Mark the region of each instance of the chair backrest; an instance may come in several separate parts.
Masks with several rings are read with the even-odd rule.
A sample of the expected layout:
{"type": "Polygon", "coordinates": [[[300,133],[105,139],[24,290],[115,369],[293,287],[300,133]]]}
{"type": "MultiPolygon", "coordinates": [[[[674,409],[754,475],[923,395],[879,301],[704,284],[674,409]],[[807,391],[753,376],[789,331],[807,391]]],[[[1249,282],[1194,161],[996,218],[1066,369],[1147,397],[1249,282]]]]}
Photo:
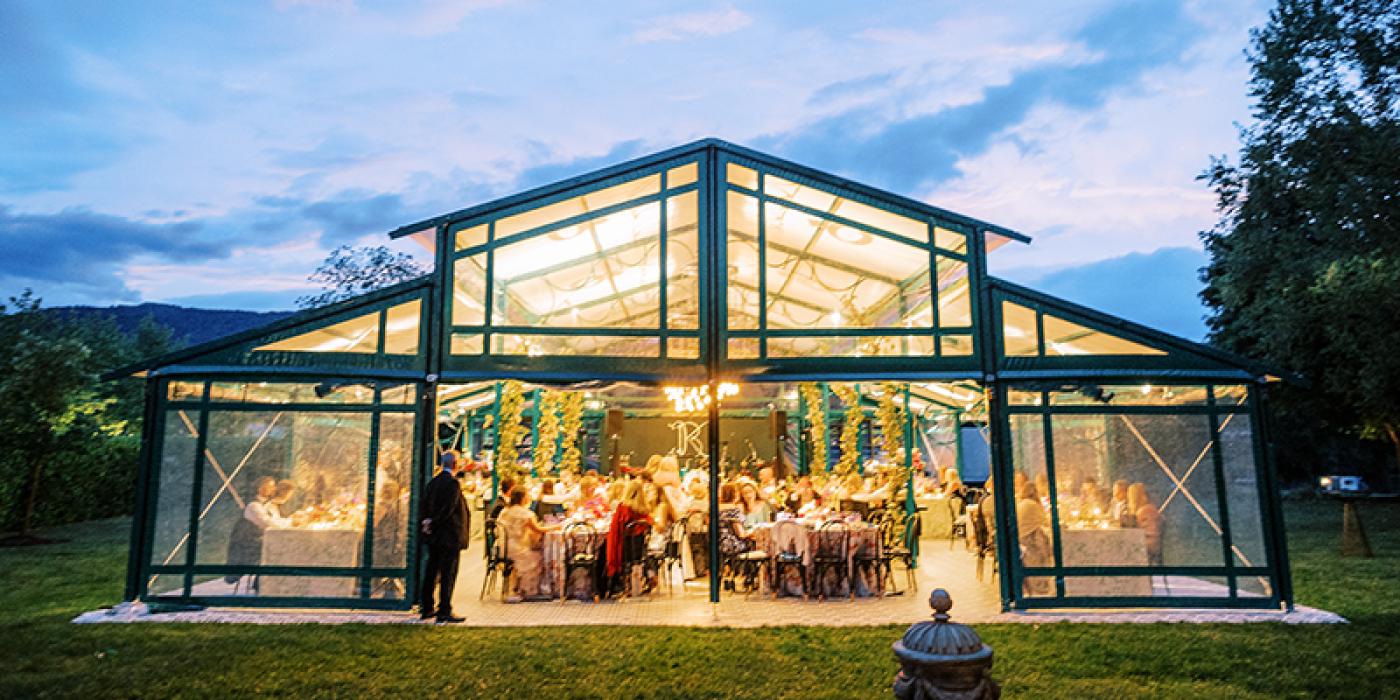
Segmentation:
{"type": "Polygon", "coordinates": [[[779,550],[779,543],[789,543],[788,547],[782,551],[791,552],[796,551],[796,542],[805,535],[805,530],[799,522],[789,519],[776,521],[770,534],[772,545],[775,550],[779,550]]]}
{"type": "Polygon", "coordinates": [[[879,532],[879,539],[883,546],[888,547],[898,544],[897,538],[898,534],[895,530],[893,522],[887,518],[882,518],[875,524],[879,532]]]}
{"type": "Polygon", "coordinates": [[[631,520],[624,526],[623,535],[623,559],[624,563],[640,561],[644,557],[647,547],[647,539],[651,531],[651,524],[645,520],[631,520]]]}
{"type": "Polygon", "coordinates": [[[849,540],[849,529],[843,521],[837,520],[831,520],[821,525],[817,532],[817,548],[816,555],[821,556],[845,556],[849,540]]]}
{"type": "Polygon", "coordinates": [[[597,532],[589,523],[581,522],[572,524],[565,529],[563,535],[566,560],[572,559],[576,554],[593,554],[597,546],[597,532]]]}
{"type": "Polygon", "coordinates": [[[497,521],[493,518],[489,518],[484,521],[483,530],[485,557],[489,560],[495,558],[499,558],[500,553],[497,547],[497,521]]]}
{"type": "Polygon", "coordinates": [[[955,493],[948,497],[948,506],[952,515],[956,518],[965,512],[967,501],[966,497],[960,494],[955,493]]]}
{"type": "Polygon", "coordinates": [[[902,545],[907,550],[912,551],[921,534],[922,521],[918,513],[912,513],[905,516],[901,535],[902,545]]]}

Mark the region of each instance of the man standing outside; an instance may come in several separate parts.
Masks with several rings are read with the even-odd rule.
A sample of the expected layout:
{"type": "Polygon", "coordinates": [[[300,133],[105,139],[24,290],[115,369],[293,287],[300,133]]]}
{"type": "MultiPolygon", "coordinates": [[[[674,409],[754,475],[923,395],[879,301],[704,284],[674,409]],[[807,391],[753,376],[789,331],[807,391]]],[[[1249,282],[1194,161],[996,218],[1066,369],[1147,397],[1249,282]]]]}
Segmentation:
{"type": "Polygon", "coordinates": [[[440,455],[441,470],[426,486],[420,510],[422,517],[421,528],[428,551],[427,568],[420,595],[422,619],[436,618],[439,623],[458,623],[465,619],[452,614],[452,600],[461,552],[468,545],[467,506],[454,473],[458,456],[454,450],[440,455]],[[434,605],[434,587],[438,589],[438,605],[434,605]]]}

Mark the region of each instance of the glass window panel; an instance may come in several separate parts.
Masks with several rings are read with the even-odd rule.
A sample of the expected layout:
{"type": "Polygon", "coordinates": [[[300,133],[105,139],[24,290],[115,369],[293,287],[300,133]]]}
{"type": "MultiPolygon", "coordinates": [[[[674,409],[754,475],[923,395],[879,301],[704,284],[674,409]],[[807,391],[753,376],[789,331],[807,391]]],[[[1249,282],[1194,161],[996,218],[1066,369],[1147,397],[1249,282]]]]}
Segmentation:
{"type": "Polygon", "coordinates": [[[579,336],[522,334],[502,334],[493,336],[493,354],[539,356],[547,355],[635,357],[660,358],[660,340],[656,337],[609,336],[593,334],[579,336]]]}
{"type": "MultiPolygon", "coordinates": [[[[1185,576],[1181,575],[1158,575],[1154,576],[1065,576],[1065,594],[1069,597],[1181,597],[1188,598],[1211,597],[1228,598],[1229,590],[1224,577],[1185,576]]],[[[1065,541],[1070,542],[1093,536],[1086,533],[1076,533],[1065,541]]],[[[1108,537],[1102,533],[1096,533],[1101,537],[1108,537]]]]}
{"type": "Polygon", "coordinates": [[[660,175],[653,174],[578,196],[572,197],[528,211],[501,218],[496,222],[495,237],[498,241],[510,235],[539,228],[543,226],[659,192],[660,175]]]}
{"type": "Polygon", "coordinates": [[[150,563],[156,565],[181,565],[185,563],[197,443],[199,412],[178,409],[165,411],[156,492],[155,512],[149,524],[153,531],[150,563]]]}
{"type": "Polygon", "coordinates": [[[1164,351],[1131,341],[1044,313],[1042,323],[1045,336],[1046,356],[1101,355],[1166,355],[1164,351]]]}
{"type": "MultiPolygon", "coordinates": [[[[1263,530],[1264,516],[1260,501],[1257,466],[1254,457],[1254,437],[1249,414],[1219,416],[1220,446],[1230,525],[1232,548],[1232,563],[1236,566],[1268,566],[1263,530]]],[[[1267,579],[1239,578],[1239,586],[1263,595],[1271,592],[1267,579]]]]}
{"type": "Polygon", "coordinates": [[[1051,392],[1049,401],[1053,405],[1190,405],[1203,406],[1207,404],[1206,386],[1160,385],[1145,383],[1138,385],[1086,385],[1068,390],[1051,392]]]}
{"type": "Polygon", "coordinates": [[[388,387],[384,387],[381,391],[381,397],[380,401],[382,404],[397,405],[404,405],[416,403],[417,397],[416,384],[409,383],[388,387]]]}
{"type": "Polygon", "coordinates": [[[389,308],[386,313],[384,349],[385,354],[414,355],[418,353],[420,320],[422,304],[420,299],[389,308]]]}
{"type": "Polygon", "coordinates": [[[972,323],[971,303],[967,270],[967,264],[960,260],[939,255],[937,259],[938,281],[939,325],[944,328],[961,327],[970,327],[972,323]]]}
{"type": "MultiPolygon", "coordinates": [[[[381,415],[380,420],[377,461],[372,549],[372,566],[381,568],[406,566],[410,489],[412,474],[415,416],[410,413],[387,413],[381,415]]],[[[382,582],[391,587],[391,582],[382,582]]]]}
{"type": "Polygon", "coordinates": [[[940,351],[943,356],[969,356],[973,354],[974,347],[972,335],[946,335],[940,337],[940,351]]]}
{"type": "Polygon", "coordinates": [[[770,174],[765,176],[765,195],[777,197],[829,214],[833,214],[860,224],[898,235],[918,243],[927,244],[929,240],[929,227],[925,222],[842,197],[818,188],[800,184],[770,174]]]}
{"type": "Polygon", "coordinates": [[[372,354],[378,351],[380,313],[377,311],[257,347],[253,351],[260,351],[365,353],[372,354]]]}
{"type": "Polygon", "coordinates": [[[933,356],[933,340],[931,336],[814,336],[810,337],[771,337],[767,340],[769,357],[776,358],[820,357],[888,357],[933,356]]]}
{"type": "Polygon", "coordinates": [[[732,329],[758,329],[759,302],[758,295],[758,202],[756,198],[730,191],[727,200],[727,225],[729,229],[727,237],[727,301],[728,327],[732,329]]]}
{"type": "Polygon", "coordinates": [[[728,163],[726,168],[728,182],[754,191],[758,191],[758,175],[756,171],[747,167],[733,163],[728,163]]]}
{"type": "Polygon", "coordinates": [[[697,211],[697,194],[693,192],[666,200],[667,240],[667,327],[677,329],[699,329],[699,269],[697,211]]]}
{"type": "Polygon", "coordinates": [[[225,577],[207,577],[202,581],[196,576],[196,584],[192,591],[192,595],[208,597],[231,595],[270,598],[360,598],[360,579],[352,577],[310,576],[248,576],[230,578],[236,579],[234,584],[228,583],[225,577]],[[252,586],[256,580],[257,588],[252,586]]]}
{"type": "Polygon", "coordinates": [[[940,227],[934,227],[934,236],[935,246],[942,249],[961,254],[965,254],[967,249],[967,239],[964,234],[948,229],[940,227]]]}
{"type": "Polygon", "coordinates": [[[685,165],[680,166],[670,169],[667,173],[667,182],[668,188],[677,188],[697,181],[698,167],[696,163],[690,163],[685,165]]]}
{"type": "Polygon", "coordinates": [[[1214,397],[1217,405],[1222,406],[1244,406],[1248,397],[1248,387],[1241,385],[1216,385],[1213,387],[1214,397]]]}
{"type": "Polygon", "coordinates": [[[660,204],[653,202],[497,248],[493,264],[493,324],[546,327],[607,327],[656,328],[659,324],[660,239],[659,234],[660,204]]]}
{"type": "Polygon", "coordinates": [[[1008,392],[1008,403],[1011,405],[1041,405],[1042,399],[1041,391],[1026,391],[1013,389],[1008,392]]]}
{"type": "Polygon", "coordinates": [[[210,392],[211,401],[269,404],[305,403],[320,404],[365,404],[373,402],[373,393],[367,384],[346,382],[342,380],[329,380],[319,383],[255,382],[213,382],[210,392]]]}
{"type": "Polygon", "coordinates": [[[487,253],[481,253],[476,255],[460,258],[454,262],[453,277],[452,324],[457,325],[481,325],[485,323],[485,306],[487,283],[487,253]]]}
{"type": "Polygon", "coordinates": [[[845,226],[771,202],[764,205],[765,223],[768,327],[773,328],[829,328],[930,327],[932,316],[929,308],[930,282],[927,253],[922,249],[845,226]]]}
{"type": "MultiPolygon", "coordinates": [[[[201,508],[209,509],[199,527],[197,563],[251,566],[359,566],[363,543],[370,421],[369,413],[224,412],[211,412],[201,508]],[[273,485],[288,484],[293,489],[284,498],[266,496],[273,485]]],[[[260,583],[261,595],[283,595],[264,578],[260,583]]]]}
{"type": "Polygon", "coordinates": [[[479,334],[464,334],[454,333],[451,337],[451,353],[455,355],[478,355],[483,353],[484,349],[483,335],[479,334]]]}
{"type": "Polygon", "coordinates": [[[729,338],[727,342],[727,355],[729,359],[755,359],[759,357],[759,340],[755,338],[729,338]]]}
{"type": "Polygon", "coordinates": [[[201,400],[203,396],[204,382],[198,381],[177,381],[171,380],[167,386],[167,399],[173,401],[194,401],[201,400]]]}
{"type": "MultiPolygon", "coordinates": [[[[1022,567],[1049,567],[1054,565],[1049,498],[1049,482],[1045,459],[1045,437],[1042,417],[1038,415],[1011,415],[1009,419],[1011,431],[1012,460],[1014,468],[1012,487],[1016,504],[1015,517],[1022,567]]],[[[1056,595],[1052,577],[1035,576],[1023,579],[1021,595],[1029,597],[1041,597],[1056,595]]]]}
{"type": "Polygon", "coordinates": [[[670,337],[667,341],[667,354],[669,359],[699,359],[699,338],[670,337]]]}
{"type": "Polygon", "coordinates": [[[154,597],[179,597],[185,595],[184,582],[184,574],[180,573],[173,574],[153,574],[147,580],[147,595],[154,597]]]}
{"type": "Polygon", "coordinates": [[[459,251],[487,243],[488,237],[488,227],[485,223],[456,231],[455,244],[455,249],[459,251]]]}
{"type": "Polygon", "coordinates": [[[1085,535],[1075,542],[1068,537],[1062,539],[1065,566],[1223,565],[1216,486],[1210,451],[1211,441],[1207,417],[1200,415],[1117,415],[1053,416],[1055,472],[1062,532],[1107,530],[1117,534],[1085,535]]]}
{"type": "Polygon", "coordinates": [[[1005,356],[1038,356],[1038,340],[1035,315],[1035,311],[1027,307],[1008,301],[1002,301],[1003,342],[1005,356]]]}

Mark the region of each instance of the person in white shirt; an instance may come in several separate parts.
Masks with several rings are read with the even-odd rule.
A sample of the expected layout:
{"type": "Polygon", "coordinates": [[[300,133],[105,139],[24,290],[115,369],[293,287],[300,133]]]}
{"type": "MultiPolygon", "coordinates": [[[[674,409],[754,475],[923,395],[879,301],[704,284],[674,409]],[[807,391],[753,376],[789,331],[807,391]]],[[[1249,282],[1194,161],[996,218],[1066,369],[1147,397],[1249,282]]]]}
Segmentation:
{"type": "MultiPolygon", "coordinates": [[[[275,501],[278,494],[278,482],[270,476],[261,478],[257,483],[256,498],[245,505],[242,516],[231,528],[226,561],[228,565],[255,566],[261,564],[262,554],[263,533],[269,527],[288,527],[291,519],[282,516],[275,501]]],[[[242,578],[242,574],[230,574],[224,577],[227,583],[235,584],[242,578]]],[[[255,576],[252,587],[256,592],[258,582],[255,576]]]]}

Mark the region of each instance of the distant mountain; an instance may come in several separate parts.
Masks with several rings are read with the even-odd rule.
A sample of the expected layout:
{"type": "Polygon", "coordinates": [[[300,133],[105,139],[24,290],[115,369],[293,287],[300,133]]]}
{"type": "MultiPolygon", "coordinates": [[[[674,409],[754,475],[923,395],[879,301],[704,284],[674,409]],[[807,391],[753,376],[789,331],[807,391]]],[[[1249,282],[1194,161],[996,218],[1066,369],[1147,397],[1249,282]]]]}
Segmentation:
{"type": "Polygon", "coordinates": [[[107,307],[77,306],[51,307],[46,311],[78,319],[102,317],[110,318],[123,333],[132,334],[144,318],[149,316],[157,323],[170,328],[177,343],[185,345],[194,345],[271,323],[287,316],[294,312],[261,312],[192,308],[160,303],[144,303],[136,305],[126,305],[107,307]]]}

